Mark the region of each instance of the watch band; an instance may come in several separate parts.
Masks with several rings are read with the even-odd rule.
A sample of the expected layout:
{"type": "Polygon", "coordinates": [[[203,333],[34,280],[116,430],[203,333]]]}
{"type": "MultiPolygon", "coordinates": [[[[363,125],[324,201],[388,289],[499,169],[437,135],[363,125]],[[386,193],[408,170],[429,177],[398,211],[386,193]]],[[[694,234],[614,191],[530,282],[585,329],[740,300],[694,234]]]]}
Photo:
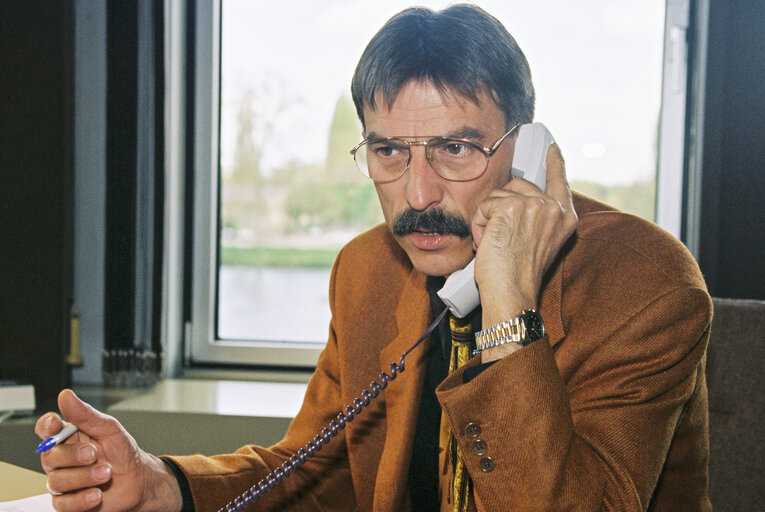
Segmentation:
{"type": "Polygon", "coordinates": [[[541,317],[533,310],[524,310],[519,316],[499,323],[479,332],[475,333],[476,345],[473,355],[477,355],[483,350],[508,343],[514,343],[525,346],[541,338],[544,334],[544,329],[541,317]]]}

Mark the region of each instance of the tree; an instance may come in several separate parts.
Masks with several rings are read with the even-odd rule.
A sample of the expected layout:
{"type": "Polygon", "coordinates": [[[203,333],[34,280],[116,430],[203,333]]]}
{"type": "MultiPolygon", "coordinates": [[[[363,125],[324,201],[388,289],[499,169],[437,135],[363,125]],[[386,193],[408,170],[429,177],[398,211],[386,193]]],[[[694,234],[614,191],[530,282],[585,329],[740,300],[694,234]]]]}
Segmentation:
{"type": "Polygon", "coordinates": [[[253,241],[281,226],[272,226],[271,215],[277,209],[274,203],[275,194],[269,193],[269,181],[263,174],[261,164],[264,150],[272,140],[276,120],[297,101],[288,97],[282,87],[264,82],[256,87],[248,89],[243,95],[238,105],[236,122],[237,130],[233,161],[231,168],[222,170],[221,183],[221,222],[223,227],[233,228],[240,235],[245,231],[252,234],[253,241]]]}
{"type": "Polygon", "coordinates": [[[349,153],[350,148],[354,146],[360,138],[361,130],[352,101],[345,95],[341,95],[337,100],[329,131],[327,145],[328,149],[324,169],[294,166],[288,170],[289,177],[295,178],[289,187],[289,192],[285,205],[285,210],[290,220],[290,228],[306,230],[314,228],[328,229],[349,228],[364,229],[381,221],[382,217],[373,183],[359,172],[349,153]]]}
{"type": "Polygon", "coordinates": [[[347,95],[343,94],[338,97],[329,130],[327,156],[325,162],[326,175],[329,181],[340,183],[353,183],[357,184],[366,181],[365,177],[359,173],[348,151],[361,139],[361,129],[352,100],[347,95]]]}

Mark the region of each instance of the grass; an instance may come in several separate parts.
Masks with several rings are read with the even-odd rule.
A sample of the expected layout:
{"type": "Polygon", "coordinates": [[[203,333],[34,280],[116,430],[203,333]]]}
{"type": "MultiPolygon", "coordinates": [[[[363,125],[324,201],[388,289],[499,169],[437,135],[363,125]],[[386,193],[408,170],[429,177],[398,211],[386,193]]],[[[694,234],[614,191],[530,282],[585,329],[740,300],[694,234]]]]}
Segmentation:
{"type": "Polygon", "coordinates": [[[323,268],[331,268],[338,251],[333,249],[308,249],[259,247],[248,248],[232,247],[221,247],[221,264],[232,266],[236,265],[253,266],[284,267],[323,268]]]}

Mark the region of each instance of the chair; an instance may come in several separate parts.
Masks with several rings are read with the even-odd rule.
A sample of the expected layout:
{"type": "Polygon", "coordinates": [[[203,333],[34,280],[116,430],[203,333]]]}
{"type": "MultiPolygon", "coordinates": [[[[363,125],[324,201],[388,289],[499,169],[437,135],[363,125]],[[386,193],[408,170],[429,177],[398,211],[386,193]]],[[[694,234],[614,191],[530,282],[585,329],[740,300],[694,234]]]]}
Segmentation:
{"type": "Polygon", "coordinates": [[[765,510],[765,380],[763,376],[765,368],[765,301],[714,298],[714,315],[707,357],[707,380],[709,395],[710,463],[710,498],[715,511],[746,511],[765,510]]]}

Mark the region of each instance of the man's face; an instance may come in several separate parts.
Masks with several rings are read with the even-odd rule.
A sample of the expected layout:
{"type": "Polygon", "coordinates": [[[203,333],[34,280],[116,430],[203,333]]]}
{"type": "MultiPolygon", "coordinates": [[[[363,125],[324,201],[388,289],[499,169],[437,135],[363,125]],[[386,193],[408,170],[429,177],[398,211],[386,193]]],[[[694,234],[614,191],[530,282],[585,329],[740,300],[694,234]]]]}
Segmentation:
{"type": "MultiPolygon", "coordinates": [[[[455,93],[444,95],[430,82],[411,81],[400,90],[392,106],[388,110],[386,102],[378,100],[376,110],[364,106],[365,137],[398,137],[408,140],[425,140],[437,136],[469,138],[488,148],[506,132],[504,115],[488,95],[480,93],[478,104],[455,93]]],[[[492,190],[502,187],[509,181],[514,142],[509,136],[490,159],[486,172],[478,178],[464,182],[451,182],[439,176],[429,164],[422,146],[410,147],[411,159],[408,170],[396,180],[375,184],[386,222],[391,232],[399,215],[408,209],[420,212],[436,209],[463,219],[469,227],[479,204],[492,190]]],[[[461,237],[451,233],[438,233],[420,230],[395,236],[417,270],[427,275],[446,276],[464,267],[473,257],[472,236],[461,237]]]]}

